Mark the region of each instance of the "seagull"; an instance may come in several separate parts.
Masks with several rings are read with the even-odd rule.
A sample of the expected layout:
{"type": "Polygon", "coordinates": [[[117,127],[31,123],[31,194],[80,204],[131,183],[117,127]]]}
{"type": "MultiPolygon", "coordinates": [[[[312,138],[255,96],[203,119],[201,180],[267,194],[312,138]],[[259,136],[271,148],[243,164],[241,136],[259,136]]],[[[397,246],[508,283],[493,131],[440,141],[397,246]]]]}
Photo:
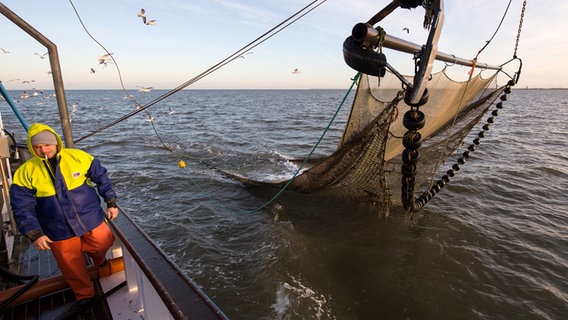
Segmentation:
{"type": "Polygon", "coordinates": [[[20,98],[24,100],[25,101],[27,101],[29,97],[26,91],[25,91],[21,94],[20,98]]]}
{"type": "MultiPolygon", "coordinates": [[[[138,17],[142,17],[144,19],[146,18],[145,13],[145,9],[144,11],[143,7],[137,15],[138,17]]],[[[145,23],[145,22],[143,19],[144,23],[145,23]]]]}
{"type": "Polygon", "coordinates": [[[95,73],[96,72],[94,68],[90,68],[90,73],[95,73]]]}
{"type": "Polygon", "coordinates": [[[409,31],[409,28],[408,27],[404,27],[402,30],[402,31],[406,31],[408,35],[409,31]]]}
{"type": "Polygon", "coordinates": [[[168,114],[170,115],[174,114],[176,112],[173,108],[169,107],[170,112],[169,110],[168,114]]]}
{"type": "Polygon", "coordinates": [[[3,53],[9,53],[11,52],[4,49],[5,48],[0,48],[1,49],[3,53]]]}
{"type": "Polygon", "coordinates": [[[147,17],[145,13],[145,10],[142,8],[138,14],[137,15],[137,16],[142,18],[142,20],[143,24],[148,25],[155,25],[156,20],[151,20],[147,21],[147,17]]]}
{"type": "Polygon", "coordinates": [[[34,53],[34,54],[39,56],[40,58],[41,59],[45,59],[47,54],[48,54],[47,52],[43,54],[34,53]]]}
{"type": "Polygon", "coordinates": [[[297,68],[293,70],[292,73],[293,74],[299,74],[302,72],[298,69],[300,68],[297,68]]]}
{"type": "Polygon", "coordinates": [[[136,86],[138,87],[140,92],[149,92],[154,88],[152,87],[144,87],[136,86]]]}
{"type": "Polygon", "coordinates": [[[137,15],[137,16],[142,18],[143,23],[146,24],[146,19],[145,10],[142,8],[140,12],[137,15]]]}
{"type": "Polygon", "coordinates": [[[107,53],[100,57],[99,57],[98,61],[99,59],[99,64],[106,64],[108,60],[109,63],[111,59],[110,55],[114,54],[112,53],[107,53]]]}

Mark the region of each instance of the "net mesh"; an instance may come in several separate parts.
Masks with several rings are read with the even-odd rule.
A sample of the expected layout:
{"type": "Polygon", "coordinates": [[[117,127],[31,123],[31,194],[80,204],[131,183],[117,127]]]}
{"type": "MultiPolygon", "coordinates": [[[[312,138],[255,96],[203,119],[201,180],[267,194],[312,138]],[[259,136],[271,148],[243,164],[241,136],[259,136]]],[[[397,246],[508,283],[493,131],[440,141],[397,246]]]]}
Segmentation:
{"type": "MultiPolygon", "coordinates": [[[[350,115],[342,137],[334,153],[293,179],[288,188],[303,193],[316,193],[336,198],[346,198],[388,210],[391,205],[400,204],[401,177],[401,154],[404,149],[402,138],[407,129],[403,125],[402,116],[409,108],[402,99],[401,81],[389,72],[383,79],[362,74],[350,115]]],[[[426,124],[420,131],[422,138],[415,185],[417,191],[430,185],[443,162],[460,146],[467,135],[478,122],[504,88],[497,86],[496,73],[486,79],[478,75],[465,82],[452,81],[444,70],[433,75],[428,82],[429,101],[419,109],[426,115],[426,124]]],[[[413,78],[406,77],[411,83],[413,78]]]]}

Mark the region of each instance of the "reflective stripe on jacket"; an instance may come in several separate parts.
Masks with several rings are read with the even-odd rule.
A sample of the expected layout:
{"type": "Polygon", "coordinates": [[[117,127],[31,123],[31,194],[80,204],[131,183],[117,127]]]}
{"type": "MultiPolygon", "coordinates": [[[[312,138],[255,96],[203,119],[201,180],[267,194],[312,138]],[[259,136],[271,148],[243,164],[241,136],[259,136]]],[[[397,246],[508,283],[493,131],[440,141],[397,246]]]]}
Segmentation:
{"type": "MultiPolygon", "coordinates": [[[[62,240],[81,235],[93,229],[102,223],[104,218],[104,212],[101,206],[99,193],[106,201],[116,196],[106,170],[96,158],[81,150],[75,149],[61,148],[62,142],[58,135],[58,165],[53,180],[50,174],[50,168],[46,160],[39,157],[31,150],[34,157],[25,162],[15,173],[10,191],[12,208],[16,222],[21,232],[25,234],[31,231],[40,230],[52,240],[62,240]],[[98,192],[93,186],[94,182],[97,186],[98,192]]],[[[33,124],[28,134],[28,144],[31,149],[29,141],[31,136],[43,130],[49,130],[56,134],[50,127],[43,125],[39,129],[33,124]]]]}

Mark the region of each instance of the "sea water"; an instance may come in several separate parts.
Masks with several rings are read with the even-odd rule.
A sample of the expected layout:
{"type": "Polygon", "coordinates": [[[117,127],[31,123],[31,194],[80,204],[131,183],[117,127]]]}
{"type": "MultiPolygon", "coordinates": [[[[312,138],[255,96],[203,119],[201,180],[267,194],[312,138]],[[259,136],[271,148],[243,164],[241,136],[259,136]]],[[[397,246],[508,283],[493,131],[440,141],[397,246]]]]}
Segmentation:
{"type": "MultiPolygon", "coordinates": [[[[313,150],[343,100],[346,90],[184,90],[80,142],[75,145],[97,156],[108,169],[119,196],[119,203],[151,238],[217,303],[230,319],[565,319],[568,315],[568,207],[567,90],[514,90],[485,139],[450,183],[419,212],[413,221],[398,207],[386,218],[351,203],[244,185],[224,175],[223,171],[255,180],[276,181],[291,178],[299,167],[292,159],[321,158],[334,151],[348,115],[352,94],[347,100],[317,148],[313,150]],[[182,170],[177,163],[182,159],[187,166],[182,170]]],[[[86,136],[138,109],[125,95],[130,94],[143,106],[166,91],[139,92],[70,90],[66,93],[75,139],[86,136]]],[[[17,103],[26,121],[48,123],[61,133],[54,99],[44,94],[17,103]]],[[[18,142],[25,143],[25,134],[5,102],[0,102],[5,128],[13,131],[18,142]]],[[[467,146],[480,129],[476,127],[466,141],[467,146]]],[[[457,156],[441,167],[445,173],[457,156]]]]}

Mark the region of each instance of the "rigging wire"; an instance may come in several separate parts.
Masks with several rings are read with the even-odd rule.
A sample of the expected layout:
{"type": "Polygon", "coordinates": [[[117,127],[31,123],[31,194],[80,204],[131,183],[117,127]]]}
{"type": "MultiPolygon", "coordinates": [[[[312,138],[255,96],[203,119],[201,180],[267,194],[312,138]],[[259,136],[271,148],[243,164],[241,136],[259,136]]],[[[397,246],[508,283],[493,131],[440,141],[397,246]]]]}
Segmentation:
{"type": "MultiPolygon", "coordinates": [[[[511,4],[512,0],[509,0],[509,1],[500,21],[496,29],[490,39],[486,41],[485,45],[478,51],[474,59],[471,59],[474,63],[470,72],[472,74],[475,67],[475,63],[476,63],[478,57],[492,41],[499,31],[506,17],[511,4]]],[[[523,14],[524,12],[524,5],[523,7],[523,14]]],[[[526,0],[525,3],[526,5],[526,0]]],[[[515,51],[516,53],[516,48],[515,51]]]]}
{"type": "MultiPolygon", "coordinates": [[[[148,112],[146,109],[178,92],[192,84],[200,80],[228,64],[236,59],[245,55],[253,49],[279,33],[294,23],[326,2],[328,0],[315,0],[307,5],[266,32],[208,69],[148,103],[142,106],[131,97],[127,95],[139,108],[102,127],[74,141],[77,142],[81,141],[93,135],[109,128],[143,111],[148,112]]],[[[358,81],[360,74],[357,74],[353,79],[351,86],[345,95],[336,112],[330,121],[328,125],[311,151],[304,161],[294,174],[280,190],[280,191],[264,204],[255,209],[238,213],[244,214],[256,212],[266,207],[280,196],[287,188],[293,180],[301,171],[309,160],[331,126],[345,102],[354,86],[358,81]]],[[[115,64],[118,72],[121,85],[124,91],[126,91],[118,65],[109,51],[90,34],[82,22],[80,17],[71,0],[69,0],[86,32],[97,44],[103,48],[115,64]]],[[[219,207],[227,210],[228,208],[214,199],[198,185],[196,181],[190,176],[189,178],[194,186],[211,201],[219,207]]],[[[186,168],[185,164],[178,153],[167,146],[159,135],[152,121],[152,125],[156,134],[162,143],[165,149],[173,153],[179,159],[179,165],[182,169],[186,168]]]]}
{"type": "Polygon", "coordinates": [[[315,0],[310,3],[266,32],[224,59],[196,76],[181,84],[177,87],[162,95],[136,110],[130,113],[125,115],[114,121],[76,140],[75,142],[81,141],[97,133],[107,129],[147,109],[155,104],[176,93],[223,67],[237,58],[249,52],[256,47],[288,27],[327,1],[328,0],[315,0]]]}

